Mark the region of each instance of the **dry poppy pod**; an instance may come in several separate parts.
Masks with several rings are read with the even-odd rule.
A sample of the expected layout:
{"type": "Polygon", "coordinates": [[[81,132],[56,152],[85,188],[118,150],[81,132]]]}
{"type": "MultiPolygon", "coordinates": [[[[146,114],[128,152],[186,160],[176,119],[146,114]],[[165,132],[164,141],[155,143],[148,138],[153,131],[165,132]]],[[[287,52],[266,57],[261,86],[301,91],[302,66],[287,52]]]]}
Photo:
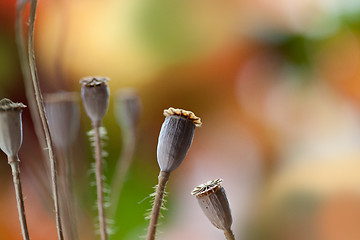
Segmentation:
{"type": "Polygon", "coordinates": [[[105,77],[86,77],[79,80],[82,85],[81,91],[81,95],[86,114],[91,119],[92,123],[99,126],[107,110],[109,101],[109,88],[107,82],[109,79],[105,77]]]}
{"type": "Polygon", "coordinates": [[[23,103],[15,103],[8,99],[5,98],[0,101],[0,147],[5,154],[9,157],[17,156],[19,150],[21,146],[23,137],[22,128],[22,121],[21,117],[22,109],[26,107],[23,103]]]}
{"type": "Polygon", "coordinates": [[[192,191],[192,195],[196,196],[196,197],[201,208],[207,217],[210,221],[215,227],[224,231],[230,231],[232,223],[232,218],[231,211],[229,205],[224,188],[219,184],[223,181],[220,179],[215,179],[217,180],[210,181],[204,184],[202,184],[197,187],[192,191]]]}
{"type": "Polygon", "coordinates": [[[80,120],[79,97],[77,93],[73,92],[59,92],[46,95],[45,100],[45,106],[50,130],[54,144],[57,149],[67,149],[72,145],[75,140],[78,133],[80,120]]]}
{"type": "Polygon", "coordinates": [[[201,121],[193,112],[180,109],[168,108],[170,109],[164,110],[164,116],[166,116],[164,123],[162,125],[158,141],[157,152],[157,158],[161,171],[169,173],[173,171],[181,164],[185,157],[189,149],[193,139],[195,127],[201,125],[201,121]]]}
{"type": "Polygon", "coordinates": [[[140,98],[136,90],[129,88],[125,88],[127,89],[122,89],[118,91],[116,95],[115,106],[115,116],[119,125],[124,129],[135,130],[136,127],[139,121],[142,109],[142,106],[140,98]]]}

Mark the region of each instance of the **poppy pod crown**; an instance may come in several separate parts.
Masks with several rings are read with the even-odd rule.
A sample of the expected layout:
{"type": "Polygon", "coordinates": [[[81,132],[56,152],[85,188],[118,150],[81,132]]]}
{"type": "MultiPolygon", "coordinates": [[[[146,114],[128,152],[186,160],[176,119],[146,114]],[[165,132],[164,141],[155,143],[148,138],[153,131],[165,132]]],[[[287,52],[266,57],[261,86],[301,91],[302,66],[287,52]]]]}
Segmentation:
{"type": "Polygon", "coordinates": [[[192,195],[196,196],[199,204],[204,213],[213,225],[217,228],[225,231],[230,230],[232,223],[232,217],[230,208],[224,188],[220,185],[223,179],[216,179],[216,180],[206,182],[206,183],[202,184],[197,187],[192,191],[192,195]]]}
{"type": "Polygon", "coordinates": [[[164,111],[164,116],[166,116],[164,123],[162,125],[158,141],[157,152],[157,157],[158,161],[161,171],[170,173],[174,170],[181,164],[185,157],[191,145],[193,139],[195,128],[196,127],[201,125],[201,121],[199,117],[196,117],[193,112],[180,109],[170,108],[165,110],[164,111]]]}
{"type": "Polygon", "coordinates": [[[80,84],[82,85],[81,90],[81,95],[85,111],[88,116],[94,124],[100,125],[101,122],[107,110],[109,102],[109,97],[110,91],[107,82],[110,79],[106,77],[85,77],[80,80],[80,84]]]}

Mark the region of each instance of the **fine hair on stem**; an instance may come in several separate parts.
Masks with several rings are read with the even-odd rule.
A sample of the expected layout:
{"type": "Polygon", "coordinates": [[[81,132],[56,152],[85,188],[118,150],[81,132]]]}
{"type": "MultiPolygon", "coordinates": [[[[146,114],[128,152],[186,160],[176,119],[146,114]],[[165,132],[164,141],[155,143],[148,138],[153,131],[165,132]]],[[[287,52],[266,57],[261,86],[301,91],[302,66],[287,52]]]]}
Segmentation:
{"type": "Polygon", "coordinates": [[[160,214],[160,212],[162,205],[166,185],[169,179],[170,173],[161,171],[158,177],[158,183],[157,187],[154,201],[150,217],[150,222],[148,227],[148,231],[147,235],[146,240],[154,240],[156,236],[156,231],[160,214]]]}

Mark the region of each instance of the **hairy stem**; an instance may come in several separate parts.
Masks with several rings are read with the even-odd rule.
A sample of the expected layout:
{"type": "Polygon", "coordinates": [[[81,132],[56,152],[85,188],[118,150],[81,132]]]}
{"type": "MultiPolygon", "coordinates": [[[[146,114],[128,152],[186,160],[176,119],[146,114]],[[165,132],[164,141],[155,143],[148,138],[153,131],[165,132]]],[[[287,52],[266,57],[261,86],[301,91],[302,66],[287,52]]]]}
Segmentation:
{"type": "Polygon", "coordinates": [[[123,135],[124,148],[120,157],[118,161],[114,176],[112,182],[112,186],[111,190],[112,200],[111,200],[113,208],[112,212],[114,217],[117,211],[119,204],[118,204],[127,173],[131,165],[134,153],[136,142],[135,132],[131,132],[131,133],[123,135]]]}
{"type": "Polygon", "coordinates": [[[16,157],[8,157],[8,162],[11,167],[12,171],[13,179],[16,195],[17,207],[18,208],[19,220],[20,221],[23,238],[24,240],[28,240],[30,239],[26,221],[25,210],[23,197],[21,183],[20,178],[19,159],[16,157]]]}
{"type": "Polygon", "coordinates": [[[55,208],[56,221],[58,236],[60,240],[64,239],[63,235],[62,226],[59,207],[58,186],[57,181],[57,173],[56,160],[54,155],[53,146],[48,123],[45,112],[44,104],[39,84],[38,76],[36,67],[34,49],[34,29],[36,12],[37,4],[37,0],[31,0],[29,20],[28,39],[28,54],[30,70],[34,91],[35,96],[40,117],[42,125],[45,135],[46,146],[48,150],[50,165],[53,195],[55,208]]]}
{"type": "Polygon", "coordinates": [[[149,240],[154,240],[155,238],[157,225],[161,207],[165,190],[165,187],[169,179],[170,173],[161,171],[158,177],[158,185],[156,191],[156,195],[154,201],[152,210],[150,218],[150,222],[149,224],[148,231],[146,239],[149,240]]]}
{"type": "Polygon", "coordinates": [[[96,165],[95,169],[96,175],[97,197],[98,212],[100,228],[101,240],[106,240],[107,238],[106,226],[106,222],[104,206],[104,193],[103,189],[102,172],[102,149],[101,145],[100,128],[100,123],[93,123],[94,134],[95,144],[95,157],[96,165]]]}
{"type": "Polygon", "coordinates": [[[235,237],[231,229],[227,229],[229,230],[225,230],[224,233],[226,240],[235,240],[235,237]]]}

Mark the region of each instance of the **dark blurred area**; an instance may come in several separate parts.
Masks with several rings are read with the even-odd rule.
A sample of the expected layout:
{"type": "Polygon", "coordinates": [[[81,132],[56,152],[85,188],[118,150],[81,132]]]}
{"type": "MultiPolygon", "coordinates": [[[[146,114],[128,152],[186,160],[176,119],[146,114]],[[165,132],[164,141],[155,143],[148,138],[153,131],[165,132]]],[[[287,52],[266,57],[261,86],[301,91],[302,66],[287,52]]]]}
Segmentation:
{"type": "MultiPolygon", "coordinates": [[[[233,212],[235,239],[253,240],[360,240],[360,2],[353,0],[297,0],[291,1],[239,0],[221,1],[147,0],[109,1],[89,0],[52,0],[39,1],[35,33],[35,50],[41,87],[44,94],[60,91],[80,91],[79,78],[92,75],[108,76],[111,94],[129,86],[138,92],[142,102],[142,112],[137,133],[137,142],[133,163],[127,176],[116,213],[112,223],[113,234],[110,239],[138,239],[146,233],[147,222],[144,218],[146,211],[151,208],[149,196],[157,182],[158,167],[156,159],[157,138],[164,118],[162,111],[170,106],[192,111],[202,119],[203,125],[196,130],[194,141],[184,162],[172,175],[167,189],[169,193],[167,208],[161,221],[159,239],[181,240],[188,239],[223,239],[222,232],[214,228],[201,211],[190,191],[201,183],[221,177],[233,212]]],[[[57,239],[51,195],[46,190],[50,185],[44,175],[45,158],[37,139],[28,108],[23,111],[24,139],[20,154],[20,166],[30,235],[32,239],[57,239]]],[[[80,133],[72,150],[71,158],[75,167],[75,186],[79,209],[78,223],[80,239],[98,239],[93,226],[96,218],[94,178],[89,171],[94,160],[87,134],[92,126],[82,110],[80,133]]],[[[0,98],[6,97],[18,102],[27,103],[15,40],[15,0],[2,0],[0,4],[0,98]]],[[[21,234],[10,170],[5,155],[0,153],[0,172],[0,239],[20,239],[21,234]]],[[[121,132],[114,115],[114,99],[111,98],[108,112],[102,125],[107,129],[105,167],[106,184],[110,185],[119,156],[125,147],[121,132]]]]}

